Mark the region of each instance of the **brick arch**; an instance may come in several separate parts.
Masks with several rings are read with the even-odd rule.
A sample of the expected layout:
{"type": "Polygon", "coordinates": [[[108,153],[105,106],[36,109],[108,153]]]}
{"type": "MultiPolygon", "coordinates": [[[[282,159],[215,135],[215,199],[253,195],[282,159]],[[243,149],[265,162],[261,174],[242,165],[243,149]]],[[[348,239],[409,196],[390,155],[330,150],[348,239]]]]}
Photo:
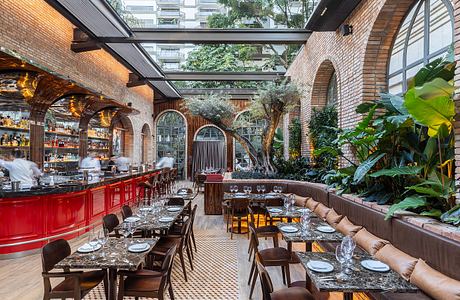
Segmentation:
{"type": "Polygon", "coordinates": [[[376,18],[369,35],[364,56],[363,71],[363,79],[362,102],[373,101],[379,97],[379,93],[388,89],[388,68],[393,44],[400,27],[406,15],[412,7],[414,5],[420,1],[416,0],[387,0],[383,5],[376,18]]]}
{"type": "MultiPolygon", "coordinates": [[[[330,79],[335,71],[337,76],[336,68],[330,59],[325,59],[319,66],[315,74],[315,75],[311,91],[311,107],[322,107],[326,105],[327,99],[328,85],[329,87],[330,79]]],[[[339,81],[338,76],[337,77],[337,81],[339,81]]],[[[340,90],[339,86],[338,88],[339,92],[340,90]]]]}

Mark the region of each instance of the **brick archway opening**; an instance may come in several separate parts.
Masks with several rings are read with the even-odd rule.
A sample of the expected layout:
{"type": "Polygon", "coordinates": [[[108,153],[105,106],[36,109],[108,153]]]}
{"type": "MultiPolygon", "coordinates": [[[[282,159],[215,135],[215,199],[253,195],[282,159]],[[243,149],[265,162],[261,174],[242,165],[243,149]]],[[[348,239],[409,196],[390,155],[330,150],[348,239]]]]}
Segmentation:
{"type": "Polygon", "coordinates": [[[335,72],[335,69],[333,64],[330,60],[326,60],[322,62],[317,70],[313,83],[311,93],[311,107],[323,107],[327,104],[328,92],[328,88],[332,77],[335,72]]]}
{"type": "Polygon", "coordinates": [[[377,100],[380,93],[388,90],[388,67],[393,46],[394,41],[399,30],[406,15],[414,5],[418,3],[418,0],[387,0],[381,9],[375,21],[372,25],[372,29],[367,42],[363,66],[363,80],[362,101],[364,102],[377,100]]]}
{"type": "Polygon", "coordinates": [[[142,128],[141,135],[141,160],[144,164],[150,161],[152,156],[151,155],[152,149],[153,151],[152,144],[152,135],[149,124],[144,124],[142,128]]]}

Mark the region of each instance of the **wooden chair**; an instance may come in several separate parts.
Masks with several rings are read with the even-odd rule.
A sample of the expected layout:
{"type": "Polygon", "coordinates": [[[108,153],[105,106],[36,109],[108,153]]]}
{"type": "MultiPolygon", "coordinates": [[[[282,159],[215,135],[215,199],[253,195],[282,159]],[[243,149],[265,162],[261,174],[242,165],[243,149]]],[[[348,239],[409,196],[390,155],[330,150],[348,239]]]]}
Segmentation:
{"type": "MultiPolygon", "coordinates": [[[[262,289],[263,300],[287,300],[285,299],[294,300],[312,300],[316,299],[313,296],[305,287],[297,286],[286,288],[276,291],[274,291],[272,282],[269,275],[262,262],[262,258],[260,254],[257,254],[256,259],[256,265],[260,280],[262,289]]],[[[297,283],[293,283],[294,286],[297,283]]]]}
{"type": "MultiPolygon", "coordinates": [[[[248,223],[248,216],[249,210],[248,212],[249,199],[247,198],[232,198],[230,202],[230,224],[231,238],[232,240],[233,236],[234,227],[233,227],[235,219],[236,219],[239,228],[241,228],[241,224],[243,220],[246,220],[246,223],[248,223]]],[[[247,233],[249,238],[249,230],[247,233]]]]}
{"type": "Polygon", "coordinates": [[[251,224],[249,224],[249,228],[251,232],[251,238],[252,248],[254,253],[254,257],[251,268],[250,273],[248,284],[251,284],[250,294],[249,298],[252,298],[252,296],[257,278],[256,259],[258,255],[263,266],[280,266],[282,271],[283,280],[283,284],[291,285],[290,276],[290,271],[289,266],[291,259],[291,253],[285,248],[280,247],[276,247],[264,249],[259,251],[259,242],[257,233],[254,226],[251,224]]]}
{"type": "Polygon", "coordinates": [[[131,207],[127,205],[123,205],[121,209],[121,212],[123,220],[125,220],[127,218],[131,217],[133,214],[131,207]]]}
{"type": "Polygon", "coordinates": [[[174,300],[174,295],[171,280],[171,274],[173,263],[173,259],[176,252],[176,246],[172,246],[166,253],[160,269],[159,271],[145,269],[141,269],[136,271],[119,271],[119,284],[118,299],[121,300],[126,296],[136,297],[134,299],[140,299],[137,297],[156,298],[163,300],[165,291],[168,290],[170,299],[174,300]]]}
{"type": "Polygon", "coordinates": [[[193,267],[190,250],[190,232],[191,218],[187,218],[181,228],[180,234],[170,234],[165,237],[161,237],[150,253],[155,257],[154,261],[158,257],[164,257],[167,252],[173,247],[177,247],[176,251],[178,252],[185,281],[188,281],[187,277],[184,256],[184,249],[186,253],[192,270],[193,270],[193,267]]]}
{"type": "Polygon", "coordinates": [[[200,193],[200,188],[203,188],[203,192],[204,190],[204,184],[207,178],[208,177],[204,174],[196,173],[194,179],[194,186],[198,193],[199,191],[200,193]]]}
{"type": "Polygon", "coordinates": [[[109,214],[103,217],[103,228],[107,229],[110,235],[108,236],[112,237],[116,237],[119,238],[120,236],[119,231],[114,229],[120,224],[118,217],[114,214],[109,214]],[[114,232],[113,234],[111,233],[114,232]]]}
{"type": "MultiPolygon", "coordinates": [[[[71,254],[71,250],[67,241],[63,239],[60,239],[49,243],[42,248],[42,275],[44,283],[44,294],[43,299],[53,299],[57,298],[62,299],[68,298],[77,299],[81,299],[104,280],[104,286],[107,287],[107,284],[106,271],[100,270],[85,272],[81,271],[71,271],[68,267],[62,272],[51,272],[56,264],[71,254]],[[52,287],[50,278],[63,278],[65,279],[53,287],[52,287]]],[[[106,287],[105,293],[107,298],[107,289],[106,287]]]]}
{"type": "MultiPolygon", "coordinates": [[[[255,227],[254,222],[254,213],[251,207],[248,208],[249,212],[249,216],[250,216],[249,222],[255,229],[259,238],[272,238],[273,240],[274,247],[278,247],[279,246],[278,239],[279,228],[275,225],[271,225],[261,226],[255,227]]],[[[250,262],[252,255],[253,251],[252,250],[253,246],[251,240],[252,242],[251,238],[248,246],[249,260],[250,262]]]]}

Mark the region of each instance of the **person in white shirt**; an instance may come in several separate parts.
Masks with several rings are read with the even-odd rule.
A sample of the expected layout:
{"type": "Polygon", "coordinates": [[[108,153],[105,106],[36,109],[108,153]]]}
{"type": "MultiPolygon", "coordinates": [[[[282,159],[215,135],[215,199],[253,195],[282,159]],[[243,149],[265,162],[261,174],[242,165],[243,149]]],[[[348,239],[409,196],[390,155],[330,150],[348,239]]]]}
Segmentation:
{"type": "Polygon", "coordinates": [[[4,159],[0,159],[0,167],[9,170],[9,175],[10,181],[17,181],[21,182],[21,187],[26,188],[30,188],[36,184],[35,178],[40,176],[43,174],[35,163],[21,158],[15,158],[11,155],[10,155],[4,159]]]}
{"type": "Polygon", "coordinates": [[[116,158],[115,162],[118,170],[120,172],[125,172],[129,170],[130,159],[126,157],[121,156],[117,158],[116,158]]]}
{"type": "Polygon", "coordinates": [[[90,155],[81,160],[80,169],[89,169],[90,172],[100,172],[101,168],[101,165],[99,159],[97,159],[94,155],[90,155]]]}
{"type": "Polygon", "coordinates": [[[160,160],[156,163],[155,167],[158,168],[173,168],[174,166],[175,160],[172,156],[171,153],[168,152],[164,157],[160,158],[160,160]]]}

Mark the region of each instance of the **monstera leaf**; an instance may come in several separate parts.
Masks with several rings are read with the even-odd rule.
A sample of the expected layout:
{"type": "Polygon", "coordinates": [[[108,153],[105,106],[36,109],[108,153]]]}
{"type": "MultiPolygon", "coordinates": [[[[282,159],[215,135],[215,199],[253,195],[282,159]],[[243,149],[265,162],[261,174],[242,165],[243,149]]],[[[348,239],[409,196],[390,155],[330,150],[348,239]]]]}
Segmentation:
{"type": "Polygon", "coordinates": [[[410,89],[405,96],[405,106],[410,114],[420,123],[428,127],[429,131],[428,132],[429,136],[434,137],[438,135],[442,125],[446,126],[449,132],[451,131],[453,118],[455,115],[455,106],[453,100],[447,96],[442,96],[427,100],[421,98],[416,96],[414,89],[410,89]]]}

